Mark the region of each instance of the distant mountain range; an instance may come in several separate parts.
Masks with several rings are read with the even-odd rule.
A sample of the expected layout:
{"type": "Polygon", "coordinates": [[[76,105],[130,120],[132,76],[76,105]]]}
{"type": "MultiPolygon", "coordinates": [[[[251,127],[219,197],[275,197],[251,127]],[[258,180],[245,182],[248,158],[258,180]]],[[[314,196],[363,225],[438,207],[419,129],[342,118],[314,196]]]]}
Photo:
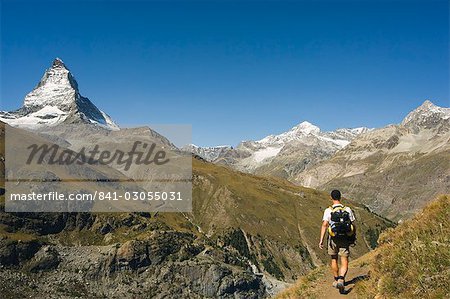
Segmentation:
{"type": "Polygon", "coordinates": [[[243,141],[235,148],[230,146],[208,147],[199,147],[194,145],[190,145],[184,148],[211,162],[218,164],[227,165],[241,171],[266,175],[274,175],[282,177],[289,178],[297,174],[305,169],[310,165],[330,157],[336,152],[346,146],[357,136],[371,130],[364,127],[352,129],[340,129],[330,132],[322,132],[320,128],[306,121],[304,121],[290,130],[278,135],[270,135],[260,140],[254,141],[243,141]]]}
{"type": "Polygon", "coordinates": [[[192,145],[185,148],[213,163],[226,165],[241,171],[257,174],[282,177],[300,185],[326,190],[333,188],[341,189],[349,196],[363,203],[375,211],[392,219],[398,220],[411,215],[425,204],[427,200],[450,190],[450,108],[438,107],[427,99],[421,106],[408,114],[400,124],[377,129],[369,129],[364,127],[353,129],[340,129],[330,132],[323,132],[317,127],[308,122],[304,122],[284,133],[277,135],[271,135],[257,141],[244,141],[235,148],[225,146],[204,148],[192,145]]]}
{"type": "MultiPolygon", "coordinates": [[[[447,142],[449,137],[448,132],[450,128],[450,109],[438,107],[428,100],[419,107],[407,115],[400,125],[390,125],[383,128],[372,130],[356,138],[347,146],[337,153],[333,159],[340,156],[345,156],[349,161],[353,161],[367,158],[375,154],[388,154],[405,153],[410,154],[419,153],[423,154],[438,151],[444,149],[448,146],[447,142]]],[[[329,180],[329,177],[339,176],[338,172],[332,171],[326,174],[315,175],[309,174],[317,171],[317,166],[294,178],[296,181],[306,186],[316,187],[329,180]]],[[[364,173],[365,169],[357,170],[353,169],[351,173],[347,173],[347,175],[352,174],[364,173]]]]}
{"type": "Polygon", "coordinates": [[[320,162],[291,179],[295,183],[302,185],[325,190],[332,188],[340,188],[348,196],[363,203],[371,209],[391,219],[398,220],[409,217],[415,212],[421,209],[429,200],[439,194],[449,193],[450,187],[450,109],[439,107],[426,100],[422,105],[407,115],[402,123],[374,130],[361,135],[356,138],[346,147],[339,151],[328,160],[320,162]]]}
{"type": "MultiPolygon", "coordinates": [[[[335,187],[343,190],[345,194],[363,203],[376,212],[395,220],[406,217],[422,207],[428,199],[446,191],[450,190],[450,151],[449,147],[450,133],[450,109],[437,106],[427,100],[419,107],[407,115],[400,124],[374,129],[364,127],[323,132],[320,128],[306,121],[281,134],[268,136],[260,140],[242,142],[236,147],[229,146],[201,147],[187,144],[182,150],[191,152],[209,162],[230,167],[240,171],[260,175],[280,177],[287,179],[296,184],[326,190],[335,187]]],[[[25,98],[22,107],[17,110],[9,112],[0,112],[0,120],[13,126],[32,128],[78,123],[91,124],[91,128],[80,130],[65,138],[75,147],[80,136],[89,136],[92,142],[98,139],[99,128],[117,132],[104,142],[114,145],[113,137],[123,144],[142,134],[164,146],[175,147],[167,139],[149,128],[142,128],[121,130],[107,114],[96,107],[88,98],[81,96],[76,80],[61,59],[56,58],[36,86],[25,98]]]]}

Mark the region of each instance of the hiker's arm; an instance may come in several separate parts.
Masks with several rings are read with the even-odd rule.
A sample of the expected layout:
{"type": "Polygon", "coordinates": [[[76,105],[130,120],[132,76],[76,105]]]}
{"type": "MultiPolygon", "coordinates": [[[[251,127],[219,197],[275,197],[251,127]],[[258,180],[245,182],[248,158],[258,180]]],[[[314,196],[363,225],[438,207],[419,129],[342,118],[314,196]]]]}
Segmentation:
{"type": "Polygon", "coordinates": [[[323,243],[325,235],[328,225],[328,221],[324,220],[322,223],[321,230],[320,240],[319,244],[319,248],[322,249],[323,249],[323,243]]]}

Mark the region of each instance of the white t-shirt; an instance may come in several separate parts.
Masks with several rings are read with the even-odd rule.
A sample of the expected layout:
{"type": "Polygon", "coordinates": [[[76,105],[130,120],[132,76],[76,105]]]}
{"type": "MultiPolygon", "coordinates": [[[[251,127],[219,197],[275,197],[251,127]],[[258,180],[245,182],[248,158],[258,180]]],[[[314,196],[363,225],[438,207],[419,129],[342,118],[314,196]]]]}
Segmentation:
{"type": "MultiPolygon", "coordinates": [[[[331,221],[331,214],[332,210],[331,208],[327,208],[324,212],[323,219],[323,221],[327,221],[329,224],[331,221]]],[[[355,221],[355,217],[352,210],[348,207],[346,205],[344,210],[348,212],[349,214],[350,221],[354,222],[355,221]]],[[[339,205],[344,206],[341,204],[335,204],[332,206],[333,208],[339,205]]]]}

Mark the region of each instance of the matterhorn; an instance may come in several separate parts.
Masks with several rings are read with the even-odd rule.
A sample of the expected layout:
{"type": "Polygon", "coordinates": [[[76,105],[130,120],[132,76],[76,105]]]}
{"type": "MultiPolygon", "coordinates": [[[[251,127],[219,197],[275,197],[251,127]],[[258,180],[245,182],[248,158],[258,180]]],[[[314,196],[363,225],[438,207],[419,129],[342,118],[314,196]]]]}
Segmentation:
{"type": "Polygon", "coordinates": [[[36,87],[29,93],[25,97],[22,107],[14,111],[8,112],[0,111],[0,120],[13,126],[29,128],[37,128],[43,126],[50,126],[62,123],[68,124],[81,123],[85,123],[97,125],[107,129],[118,130],[119,128],[109,116],[98,108],[87,98],[82,96],[79,91],[77,82],[74,77],[61,59],[56,58],[49,69],[47,69],[36,87]]]}

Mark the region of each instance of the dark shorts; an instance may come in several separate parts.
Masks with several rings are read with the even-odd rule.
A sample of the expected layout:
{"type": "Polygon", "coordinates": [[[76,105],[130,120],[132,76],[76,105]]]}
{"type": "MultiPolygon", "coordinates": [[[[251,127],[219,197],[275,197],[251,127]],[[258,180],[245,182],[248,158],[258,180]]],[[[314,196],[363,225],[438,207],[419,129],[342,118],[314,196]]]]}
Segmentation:
{"type": "Polygon", "coordinates": [[[350,249],[349,251],[350,244],[348,240],[344,239],[336,239],[338,238],[332,239],[334,238],[329,237],[327,243],[327,251],[330,256],[334,256],[337,255],[345,257],[348,257],[350,254],[350,249]]]}

